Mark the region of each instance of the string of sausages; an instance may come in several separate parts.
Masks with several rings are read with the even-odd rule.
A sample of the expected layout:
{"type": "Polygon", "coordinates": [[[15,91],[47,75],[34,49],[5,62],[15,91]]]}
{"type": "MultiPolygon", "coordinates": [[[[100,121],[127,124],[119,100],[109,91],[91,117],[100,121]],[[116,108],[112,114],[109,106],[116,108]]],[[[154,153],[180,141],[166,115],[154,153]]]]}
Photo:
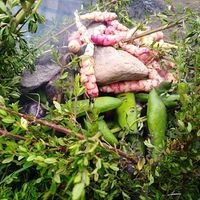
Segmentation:
{"type": "MultiPolygon", "coordinates": [[[[82,45],[86,45],[85,53],[81,57],[81,68],[80,72],[81,76],[81,82],[85,88],[86,94],[92,97],[97,97],[99,93],[98,86],[97,86],[94,68],[95,64],[94,55],[95,45],[108,46],[120,47],[122,50],[126,51],[137,58],[144,63],[147,67],[149,71],[148,79],[144,80],[132,81],[127,81],[114,83],[101,87],[100,90],[107,93],[120,93],[134,91],[132,92],[145,91],[149,91],[153,88],[159,86],[162,81],[177,82],[173,74],[167,71],[175,66],[173,63],[167,60],[159,58],[159,52],[151,48],[152,42],[155,47],[165,49],[167,50],[172,48],[176,48],[176,46],[165,42],[164,39],[164,35],[161,31],[145,36],[139,38],[133,41],[132,40],[133,35],[136,36],[144,32],[135,28],[130,29],[122,24],[117,20],[117,14],[110,12],[102,12],[96,11],[94,12],[79,16],[77,12],[75,12],[75,19],[78,32],[73,33],[68,40],[68,45],[70,52],[77,53],[80,49],[82,45]],[[81,22],[81,20],[87,20],[97,22],[101,22],[99,26],[95,27],[92,32],[89,32],[85,26],[81,22]],[[164,65],[164,69],[160,66],[164,65]]],[[[146,30],[150,30],[150,27],[146,27],[146,30]]]]}

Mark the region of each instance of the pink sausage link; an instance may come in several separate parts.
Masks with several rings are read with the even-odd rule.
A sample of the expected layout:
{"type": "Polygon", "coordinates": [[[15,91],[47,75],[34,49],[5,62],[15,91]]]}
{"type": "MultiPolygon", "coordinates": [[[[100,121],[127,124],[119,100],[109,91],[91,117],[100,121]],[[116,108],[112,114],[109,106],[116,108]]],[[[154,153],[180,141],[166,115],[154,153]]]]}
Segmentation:
{"type": "Polygon", "coordinates": [[[112,27],[116,29],[114,30],[123,31],[128,31],[129,29],[118,21],[119,20],[114,20],[112,21],[107,21],[107,25],[109,26],[113,26],[112,27]]]}
{"type": "Polygon", "coordinates": [[[118,17],[117,16],[115,13],[111,12],[103,12],[93,11],[95,12],[85,14],[80,16],[80,19],[83,20],[90,20],[100,22],[105,22],[114,20],[118,17]]]}

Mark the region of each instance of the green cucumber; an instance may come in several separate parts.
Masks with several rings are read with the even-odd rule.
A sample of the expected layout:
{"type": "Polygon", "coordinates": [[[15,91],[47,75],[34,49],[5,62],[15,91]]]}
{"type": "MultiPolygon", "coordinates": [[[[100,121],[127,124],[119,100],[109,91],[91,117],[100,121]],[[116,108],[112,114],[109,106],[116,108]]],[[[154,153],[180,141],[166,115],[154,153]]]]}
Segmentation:
{"type": "Polygon", "coordinates": [[[153,151],[153,157],[156,161],[158,157],[160,153],[160,152],[164,147],[164,139],[167,126],[167,113],[165,105],[157,93],[155,89],[153,89],[149,94],[147,109],[147,122],[150,135],[151,135],[152,143],[155,147],[155,148],[153,151]]]}
{"type": "Polygon", "coordinates": [[[124,129],[132,131],[137,131],[137,122],[136,124],[137,118],[137,109],[136,104],[135,97],[133,93],[126,93],[116,96],[121,99],[123,103],[117,109],[118,118],[118,122],[121,128],[124,129]]]}
{"type": "MultiPolygon", "coordinates": [[[[99,97],[95,99],[94,98],[94,102],[93,107],[99,111],[101,113],[109,111],[115,109],[121,105],[122,103],[123,102],[119,99],[114,97],[104,96],[106,97],[99,97]]],[[[78,113],[77,117],[84,116],[88,110],[89,111],[91,108],[90,103],[88,99],[84,100],[81,100],[77,101],[76,107],[78,108],[78,113]]]]}
{"type": "MultiPolygon", "coordinates": [[[[170,95],[166,97],[161,97],[162,100],[166,107],[170,108],[174,107],[178,105],[178,100],[180,99],[180,95],[175,94],[171,94],[173,95],[170,95]]],[[[136,96],[136,100],[137,99],[141,102],[146,103],[148,100],[149,94],[145,93],[139,93],[134,96],[136,96]]]]}
{"type": "Polygon", "coordinates": [[[119,143],[117,139],[108,127],[105,121],[104,120],[100,120],[96,123],[98,123],[99,131],[100,131],[102,135],[105,140],[106,141],[111,145],[115,145],[113,144],[117,145],[119,143]]]}

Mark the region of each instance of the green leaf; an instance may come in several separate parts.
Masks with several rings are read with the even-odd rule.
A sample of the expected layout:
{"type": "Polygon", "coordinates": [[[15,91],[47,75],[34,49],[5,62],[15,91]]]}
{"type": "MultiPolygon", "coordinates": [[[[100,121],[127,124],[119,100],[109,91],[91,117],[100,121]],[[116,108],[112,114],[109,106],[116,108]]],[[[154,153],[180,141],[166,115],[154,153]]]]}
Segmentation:
{"type": "Polygon", "coordinates": [[[200,129],[197,133],[197,136],[200,137],[200,129]]]}
{"type": "Polygon", "coordinates": [[[10,163],[12,161],[13,161],[14,156],[11,156],[7,158],[2,161],[3,164],[10,163]]]}
{"type": "Polygon", "coordinates": [[[116,164],[112,164],[111,163],[110,168],[115,171],[119,171],[119,169],[116,164]]]}
{"type": "Polygon", "coordinates": [[[0,1],[0,10],[1,10],[6,13],[7,11],[6,5],[2,2],[4,1],[0,1]]]}
{"type": "Polygon", "coordinates": [[[21,120],[21,122],[20,123],[22,128],[26,130],[27,130],[28,125],[28,121],[22,117],[21,120]]]}
{"type": "Polygon", "coordinates": [[[7,116],[7,114],[5,110],[0,109],[0,115],[7,116]]]}
{"type": "Polygon", "coordinates": [[[50,192],[53,194],[57,193],[56,192],[57,186],[55,182],[52,182],[50,189],[50,192]]]}
{"type": "Polygon", "coordinates": [[[181,130],[183,130],[185,127],[184,122],[180,120],[178,120],[178,124],[181,130]]]}
{"type": "Polygon", "coordinates": [[[149,181],[149,185],[153,184],[154,182],[154,178],[152,174],[150,174],[149,179],[150,183],[149,181]]]}
{"type": "Polygon", "coordinates": [[[3,105],[5,104],[4,98],[1,96],[0,97],[0,104],[3,105]]]}
{"type": "Polygon", "coordinates": [[[20,93],[15,91],[13,91],[10,95],[12,98],[17,99],[20,97],[20,93]]]}
{"type": "Polygon", "coordinates": [[[72,200],[78,200],[81,196],[84,191],[84,183],[79,183],[75,185],[72,192],[72,200]]]}
{"type": "Polygon", "coordinates": [[[192,126],[190,122],[189,121],[187,128],[188,132],[190,133],[192,130],[192,126]]]}
{"type": "Polygon", "coordinates": [[[53,178],[54,181],[59,184],[60,182],[61,184],[60,175],[59,174],[55,174],[53,178]]]}
{"type": "Polygon", "coordinates": [[[80,172],[75,176],[74,181],[74,183],[79,183],[81,180],[81,173],[80,172]]]}
{"type": "Polygon", "coordinates": [[[60,78],[62,80],[67,78],[68,76],[68,72],[65,72],[65,74],[64,72],[60,78]]]}
{"type": "Polygon", "coordinates": [[[28,157],[27,160],[28,161],[32,161],[37,157],[34,155],[32,155],[28,157]]]}
{"type": "Polygon", "coordinates": [[[20,145],[19,148],[19,150],[23,152],[27,152],[27,149],[24,147],[20,145]]]}
{"type": "Polygon", "coordinates": [[[106,192],[101,190],[95,189],[93,190],[101,196],[101,197],[105,198],[107,194],[106,192]]]}
{"type": "Polygon", "coordinates": [[[147,146],[149,148],[154,148],[154,147],[151,143],[150,139],[148,139],[144,141],[145,146],[147,146]]]}
{"type": "Polygon", "coordinates": [[[31,19],[28,25],[28,31],[34,33],[37,31],[38,26],[36,22],[32,20],[31,19]]]}
{"type": "Polygon", "coordinates": [[[46,158],[45,160],[44,158],[44,162],[48,164],[53,164],[57,162],[56,158],[46,158]]]}
{"type": "Polygon", "coordinates": [[[25,157],[23,156],[18,156],[18,161],[19,161],[25,157]]]}
{"type": "Polygon", "coordinates": [[[122,190],[122,194],[124,198],[129,199],[130,199],[130,196],[124,192],[122,190]]]}
{"type": "Polygon", "coordinates": [[[36,156],[34,160],[36,160],[42,162],[45,160],[42,156],[36,156]]]}
{"type": "Polygon", "coordinates": [[[145,163],[145,159],[143,157],[141,160],[140,158],[137,164],[138,171],[139,169],[140,171],[143,167],[145,163]]]}
{"type": "Polygon", "coordinates": [[[8,116],[2,119],[2,120],[4,123],[11,124],[15,122],[15,118],[10,116],[8,116]]]}
{"type": "Polygon", "coordinates": [[[63,142],[63,138],[58,138],[57,142],[58,142],[59,145],[64,146],[66,145],[64,141],[63,142]]]}
{"type": "Polygon", "coordinates": [[[61,106],[57,101],[53,101],[53,103],[55,107],[58,111],[60,114],[62,111],[61,106]]]}
{"type": "Polygon", "coordinates": [[[90,183],[90,181],[89,172],[85,169],[82,174],[82,177],[83,181],[87,187],[90,183]]]}

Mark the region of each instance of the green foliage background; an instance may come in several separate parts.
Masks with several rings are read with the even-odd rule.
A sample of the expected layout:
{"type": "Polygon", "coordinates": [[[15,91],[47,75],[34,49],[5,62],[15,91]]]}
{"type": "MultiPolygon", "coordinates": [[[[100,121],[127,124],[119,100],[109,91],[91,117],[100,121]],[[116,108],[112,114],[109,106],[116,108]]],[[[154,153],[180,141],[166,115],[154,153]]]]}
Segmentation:
{"type": "MultiPolygon", "coordinates": [[[[5,1],[1,1],[0,16],[1,14],[0,45],[1,53],[0,60],[0,129],[8,132],[2,132],[0,138],[0,199],[3,200],[70,199],[76,200],[81,199],[131,199],[152,200],[171,199],[193,200],[200,199],[200,140],[200,85],[200,16],[189,9],[182,13],[168,12],[158,15],[163,24],[168,24],[171,19],[176,20],[181,16],[183,20],[182,24],[175,29],[171,39],[178,45],[178,49],[167,56],[174,61],[179,72],[179,79],[177,84],[172,86],[169,93],[178,93],[180,97],[180,105],[174,109],[168,110],[168,130],[166,134],[166,148],[158,162],[154,162],[151,156],[152,145],[148,139],[145,143],[148,151],[146,157],[139,157],[137,164],[118,155],[111,149],[105,148],[95,127],[99,116],[98,111],[92,109],[92,114],[88,120],[93,125],[90,134],[85,140],[79,140],[74,135],[78,133],[85,133],[85,129],[76,120],[77,111],[70,102],[75,101],[85,92],[80,83],[78,75],[73,84],[73,92],[67,92],[67,74],[63,74],[58,83],[66,93],[68,100],[64,105],[54,101],[54,106],[44,105],[48,112],[45,120],[55,123],[72,130],[71,135],[65,135],[34,122],[29,122],[24,118],[10,112],[11,111],[19,112],[20,107],[19,102],[18,75],[25,66],[31,66],[35,57],[34,51],[23,38],[23,34],[18,30],[23,24],[28,23],[29,31],[36,32],[38,22],[43,22],[43,18],[36,13],[38,4],[32,4],[30,11],[20,24],[14,29],[15,14],[10,13],[10,7],[17,5],[24,6],[26,1],[5,1]],[[29,59],[22,60],[27,55],[29,59]],[[5,49],[4,40],[7,44],[5,49]]],[[[125,7],[130,1],[121,0],[116,3],[107,2],[106,9],[117,12],[122,22],[131,26],[136,23],[129,19],[125,7]]],[[[134,149],[121,138],[120,147],[130,158],[139,155],[138,148],[134,149]]],[[[105,9],[105,2],[100,1],[93,9],[105,9]]],[[[76,64],[78,59],[73,59],[76,64]]]]}

